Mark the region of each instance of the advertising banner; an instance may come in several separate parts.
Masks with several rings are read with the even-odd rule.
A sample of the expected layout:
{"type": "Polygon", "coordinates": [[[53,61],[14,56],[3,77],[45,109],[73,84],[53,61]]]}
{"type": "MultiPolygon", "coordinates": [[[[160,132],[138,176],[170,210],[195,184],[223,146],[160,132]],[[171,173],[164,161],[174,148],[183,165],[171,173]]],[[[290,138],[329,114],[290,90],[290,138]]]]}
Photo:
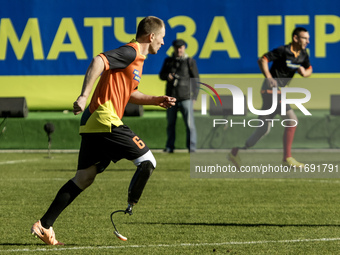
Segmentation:
{"type": "MultiPolygon", "coordinates": [[[[15,96],[19,91],[26,90],[28,97],[28,106],[32,108],[41,106],[30,92],[40,90],[46,99],[50,93],[66,93],[67,88],[73,98],[80,89],[82,78],[93,57],[102,52],[116,48],[134,39],[138,22],[145,16],[152,15],[162,18],[166,26],[165,44],[156,55],[149,55],[144,66],[143,75],[151,75],[151,82],[163,84],[157,77],[165,57],[172,52],[171,42],[177,38],[185,39],[187,45],[186,53],[196,60],[201,75],[222,74],[260,74],[256,59],[270,50],[290,42],[292,30],[299,25],[305,27],[310,32],[310,42],[308,50],[314,73],[340,73],[340,66],[338,62],[340,55],[340,2],[335,0],[317,1],[267,1],[263,0],[255,1],[222,1],[216,0],[208,1],[183,1],[175,0],[170,2],[160,1],[106,1],[102,0],[92,1],[65,0],[55,1],[29,0],[0,0],[0,93],[4,96],[15,96]],[[78,76],[75,85],[73,76],[78,76]],[[56,92],[56,85],[60,89],[56,92]]],[[[61,105],[64,98],[56,102],[49,100],[44,104],[53,108],[61,105]]],[[[156,90],[163,93],[164,87],[159,86],[156,90]]]]}

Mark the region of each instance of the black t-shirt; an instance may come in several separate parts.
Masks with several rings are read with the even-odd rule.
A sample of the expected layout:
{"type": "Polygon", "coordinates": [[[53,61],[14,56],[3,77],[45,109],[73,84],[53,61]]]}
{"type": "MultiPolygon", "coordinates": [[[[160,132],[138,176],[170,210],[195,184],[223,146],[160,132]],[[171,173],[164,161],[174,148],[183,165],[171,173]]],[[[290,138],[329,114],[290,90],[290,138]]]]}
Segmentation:
{"type": "Polygon", "coordinates": [[[133,47],[126,45],[125,45],[116,49],[110,50],[103,53],[109,61],[110,69],[123,69],[125,68],[132,63],[135,59],[137,54],[135,49],[133,47]]]}
{"type": "Polygon", "coordinates": [[[305,49],[301,50],[297,58],[291,50],[291,44],[281,46],[263,55],[269,62],[273,62],[271,67],[270,72],[273,78],[280,78],[279,85],[282,87],[286,85],[294,75],[300,66],[303,66],[306,70],[311,66],[308,55],[305,49]]]}

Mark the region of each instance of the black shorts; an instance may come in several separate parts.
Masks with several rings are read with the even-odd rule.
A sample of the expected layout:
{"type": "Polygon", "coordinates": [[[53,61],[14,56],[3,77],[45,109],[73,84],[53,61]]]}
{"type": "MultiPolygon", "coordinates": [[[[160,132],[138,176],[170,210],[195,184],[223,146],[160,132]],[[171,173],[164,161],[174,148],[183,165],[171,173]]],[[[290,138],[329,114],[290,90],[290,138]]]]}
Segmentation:
{"type": "MultiPolygon", "coordinates": [[[[263,102],[262,106],[262,110],[267,110],[271,108],[273,103],[273,97],[272,93],[269,93],[266,92],[262,93],[262,98],[263,102]]],[[[278,114],[281,115],[281,94],[278,94],[277,96],[278,98],[277,103],[277,107],[275,111],[269,116],[273,117],[278,114]]],[[[288,103],[286,106],[286,112],[291,109],[290,105],[288,103]]]]}
{"type": "Polygon", "coordinates": [[[93,165],[97,165],[97,172],[100,173],[104,171],[112,160],[115,163],[124,158],[130,160],[136,159],[148,152],[149,148],[145,144],[130,128],[124,125],[118,127],[112,126],[112,129],[111,133],[87,133],[81,134],[82,138],[78,161],[78,169],[85,169],[93,165]]]}

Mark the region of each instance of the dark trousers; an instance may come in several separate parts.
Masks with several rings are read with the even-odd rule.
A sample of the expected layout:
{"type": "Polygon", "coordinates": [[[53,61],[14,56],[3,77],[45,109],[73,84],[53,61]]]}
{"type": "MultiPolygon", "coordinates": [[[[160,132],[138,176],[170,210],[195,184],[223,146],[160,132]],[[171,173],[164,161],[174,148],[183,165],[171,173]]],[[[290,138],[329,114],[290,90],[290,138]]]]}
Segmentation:
{"type": "Polygon", "coordinates": [[[166,148],[171,149],[169,150],[174,150],[175,146],[174,147],[176,135],[175,133],[177,116],[178,109],[182,114],[186,128],[186,145],[189,151],[196,151],[196,130],[194,121],[193,106],[193,100],[184,100],[176,103],[176,105],[168,109],[167,110],[167,119],[168,123],[167,128],[167,139],[166,148]]]}

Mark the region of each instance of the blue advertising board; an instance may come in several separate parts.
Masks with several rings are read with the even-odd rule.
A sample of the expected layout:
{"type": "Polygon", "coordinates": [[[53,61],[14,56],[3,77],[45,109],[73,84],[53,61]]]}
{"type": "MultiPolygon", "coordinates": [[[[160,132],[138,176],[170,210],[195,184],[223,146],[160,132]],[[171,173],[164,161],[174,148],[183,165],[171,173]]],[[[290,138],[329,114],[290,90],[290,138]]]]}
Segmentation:
{"type": "MultiPolygon", "coordinates": [[[[93,57],[102,52],[116,48],[132,40],[135,36],[138,22],[145,16],[153,15],[163,19],[166,27],[165,43],[156,55],[149,55],[145,63],[140,88],[144,93],[164,94],[164,82],[159,80],[158,75],[165,57],[172,54],[172,41],[178,37],[187,41],[187,54],[195,59],[201,76],[218,75],[261,75],[256,60],[266,52],[291,41],[291,33],[295,27],[302,26],[308,29],[310,36],[308,51],[314,74],[340,75],[340,67],[338,61],[340,54],[340,0],[300,0],[271,1],[263,0],[216,0],[204,1],[200,0],[146,1],[132,0],[128,1],[86,0],[0,0],[0,97],[11,97],[26,96],[29,109],[70,109],[80,91],[83,77],[93,57]]],[[[328,101],[314,108],[325,108],[329,106],[328,101]]]]}
{"type": "Polygon", "coordinates": [[[183,38],[188,44],[187,53],[196,59],[201,73],[211,74],[240,73],[259,73],[255,60],[265,52],[290,41],[292,29],[296,26],[305,26],[309,31],[311,36],[309,52],[314,71],[320,73],[340,73],[338,61],[340,54],[340,1],[332,0],[320,1],[316,0],[306,1],[253,1],[249,0],[239,1],[234,0],[188,1],[179,0],[167,1],[116,1],[98,0],[94,1],[64,0],[54,1],[32,0],[14,0],[8,1],[0,0],[0,75],[78,75],[84,73],[93,56],[101,52],[116,48],[134,38],[137,23],[142,17],[153,15],[162,18],[166,25],[165,44],[156,56],[149,56],[144,69],[144,74],[157,74],[164,58],[159,55],[170,54],[172,39],[183,38]]]}

